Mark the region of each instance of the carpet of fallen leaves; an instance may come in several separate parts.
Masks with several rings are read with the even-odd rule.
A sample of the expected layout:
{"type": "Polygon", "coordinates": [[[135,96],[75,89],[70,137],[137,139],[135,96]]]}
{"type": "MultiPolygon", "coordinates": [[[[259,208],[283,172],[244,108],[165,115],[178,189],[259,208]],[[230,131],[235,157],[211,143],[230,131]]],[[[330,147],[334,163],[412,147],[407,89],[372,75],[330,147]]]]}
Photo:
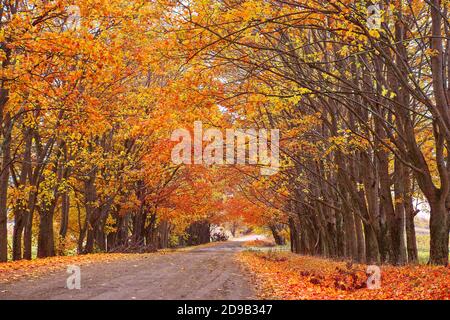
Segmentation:
{"type": "Polygon", "coordinates": [[[107,263],[120,260],[137,258],[140,255],[134,254],[127,254],[116,253],[112,254],[95,254],[72,256],[62,256],[40,259],[30,260],[24,260],[5,263],[0,263],[0,283],[11,282],[26,277],[33,277],[37,278],[43,274],[51,273],[65,269],[70,265],[75,265],[79,266],[88,265],[94,263],[107,263]]]}
{"type": "Polygon", "coordinates": [[[251,274],[255,280],[259,293],[259,297],[263,299],[310,300],[426,300],[450,300],[450,267],[414,266],[406,266],[402,267],[386,266],[381,266],[381,289],[368,289],[366,284],[368,277],[366,273],[367,266],[354,264],[307,256],[301,256],[286,252],[258,252],[246,251],[238,254],[238,259],[251,274]]]}

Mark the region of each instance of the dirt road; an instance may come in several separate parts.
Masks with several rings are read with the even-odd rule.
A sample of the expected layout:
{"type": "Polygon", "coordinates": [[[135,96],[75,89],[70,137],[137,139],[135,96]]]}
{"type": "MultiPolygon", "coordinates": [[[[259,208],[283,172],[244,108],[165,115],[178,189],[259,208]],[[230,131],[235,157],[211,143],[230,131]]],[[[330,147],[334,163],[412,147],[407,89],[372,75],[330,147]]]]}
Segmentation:
{"type": "Polygon", "coordinates": [[[96,299],[105,300],[124,299],[128,300],[167,299],[216,299],[220,300],[237,299],[250,299],[254,298],[253,288],[235,260],[235,254],[241,247],[242,242],[227,242],[208,247],[198,248],[190,251],[170,253],[163,255],[145,255],[139,256],[135,259],[104,264],[99,263],[87,266],[81,267],[81,290],[70,290],[66,288],[66,280],[69,275],[65,270],[52,275],[45,275],[38,279],[25,279],[4,285],[0,289],[0,300],[7,299],[43,299],[47,300],[58,299],[68,300],[75,299],[96,299]]]}

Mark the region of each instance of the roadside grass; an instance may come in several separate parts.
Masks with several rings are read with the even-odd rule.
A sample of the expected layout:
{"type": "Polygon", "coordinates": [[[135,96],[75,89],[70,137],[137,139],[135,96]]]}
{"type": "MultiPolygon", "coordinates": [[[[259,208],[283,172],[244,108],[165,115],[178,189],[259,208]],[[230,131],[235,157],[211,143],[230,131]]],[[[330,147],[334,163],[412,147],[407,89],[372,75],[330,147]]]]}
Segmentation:
{"type": "Polygon", "coordinates": [[[209,243],[197,245],[180,247],[171,248],[163,249],[158,250],[158,252],[165,252],[169,253],[182,252],[188,252],[197,249],[212,247],[216,245],[221,242],[209,242],[209,243]]]}
{"type": "MultiPolygon", "coordinates": [[[[429,259],[430,243],[430,235],[428,234],[417,234],[416,237],[418,252],[419,265],[420,264],[427,264],[429,259]]],[[[449,260],[450,258],[450,251],[449,253],[449,260]]],[[[449,252],[450,250],[450,244],[449,246],[449,252]]]]}
{"type": "Polygon", "coordinates": [[[290,245],[288,244],[282,246],[276,245],[265,246],[259,245],[252,245],[251,243],[247,243],[243,245],[244,250],[242,251],[255,252],[290,252],[290,245]]]}
{"type": "Polygon", "coordinates": [[[259,248],[270,247],[274,247],[276,246],[274,242],[267,240],[251,240],[253,241],[248,241],[243,244],[243,247],[248,248],[259,248]]]}
{"type": "Polygon", "coordinates": [[[430,236],[428,235],[417,234],[416,237],[417,242],[418,254],[419,264],[427,264],[429,259],[429,255],[430,245],[429,246],[430,236]]]}

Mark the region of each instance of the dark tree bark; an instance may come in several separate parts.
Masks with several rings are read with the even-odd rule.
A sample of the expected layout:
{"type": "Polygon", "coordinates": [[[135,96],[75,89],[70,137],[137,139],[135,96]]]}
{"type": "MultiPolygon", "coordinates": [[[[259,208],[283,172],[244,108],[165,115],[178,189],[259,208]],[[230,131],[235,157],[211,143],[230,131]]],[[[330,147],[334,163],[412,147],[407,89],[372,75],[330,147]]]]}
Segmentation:
{"type": "Polygon", "coordinates": [[[192,224],[191,224],[187,230],[188,235],[187,244],[189,246],[209,243],[211,241],[210,236],[210,223],[207,221],[200,221],[192,224]]]}
{"type": "Polygon", "coordinates": [[[271,231],[274,238],[276,244],[279,245],[284,245],[286,244],[286,240],[280,233],[282,230],[279,225],[274,224],[270,224],[269,227],[271,231]]]}
{"type": "Polygon", "coordinates": [[[9,113],[5,114],[3,109],[6,103],[8,94],[7,90],[1,88],[0,97],[0,119],[3,120],[3,126],[2,130],[3,140],[1,147],[1,154],[2,158],[0,170],[0,262],[6,262],[8,258],[8,251],[7,253],[8,245],[7,218],[7,193],[9,184],[11,153],[11,144],[12,122],[9,113]]]}
{"type": "Polygon", "coordinates": [[[45,208],[40,209],[39,216],[40,218],[39,223],[38,246],[38,250],[37,254],[38,258],[50,257],[55,255],[54,240],[53,219],[54,213],[54,209],[55,203],[50,206],[45,208]]]}

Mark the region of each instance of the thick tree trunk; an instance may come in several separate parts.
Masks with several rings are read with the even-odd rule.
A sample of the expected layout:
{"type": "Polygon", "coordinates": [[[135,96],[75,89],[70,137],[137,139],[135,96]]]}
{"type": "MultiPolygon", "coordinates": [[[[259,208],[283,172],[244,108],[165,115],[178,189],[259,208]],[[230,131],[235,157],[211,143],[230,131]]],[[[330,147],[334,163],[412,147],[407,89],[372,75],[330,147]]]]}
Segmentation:
{"type": "Polygon", "coordinates": [[[380,257],[377,237],[376,233],[373,228],[372,225],[368,224],[364,224],[365,245],[366,251],[366,261],[364,261],[368,264],[380,264],[380,257]]]}
{"type": "Polygon", "coordinates": [[[169,247],[169,246],[170,224],[166,221],[160,221],[160,222],[158,226],[158,249],[164,249],[169,247]]]}
{"type": "Polygon", "coordinates": [[[418,253],[416,237],[415,226],[414,219],[416,215],[413,205],[413,200],[411,195],[411,191],[413,187],[413,185],[410,172],[407,170],[405,175],[404,184],[404,195],[405,221],[406,242],[407,246],[407,257],[408,263],[413,264],[418,263],[418,253]]]}
{"type": "MultiPolygon", "coordinates": [[[[62,199],[61,204],[61,217],[59,234],[60,238],[63,243],[63,248],[60,249],[64,251],[65,241],[69,224],[70,202],[69,192],[66,189],[61,196],[62,199]]],[[[66,167],[66,164],[61,165],[58,171],[58,176],[59,174],[61,180],[67,181],[69,174],[69,168],[66,167]]],[[[64,159],[64,163],[67,163],[68,160],[67,147],[65,143],[61,143],[62,154],[64,159]]]]}
{"type": "MultiPolygon", "coordinates": [[[[3,123],[3,142],[1,146],[1,154],[2,158],[0,170],[0,262],[6,262],[8,258],[8,242],[7,219],[7,193],[9,184],[11,148],[11,140],[12,124],[9,112],[4,116],[3,123]]],[[[2,114],[3,112],[3,108],[6,103],[8,92],[1,88],[0,106],[2,114]]]]}
{"type": "Polygon", "coordinates": [[[12,257],[14,261],[21,260],[22,258],[22,238],[25,225],[25,223],[24,219],[25,215],[23,211],[19,209],[19,212],[15,213],[15,221],[13,233],[13,255],[12,257]]]}
{"type": "Polygon", "coordinates": [[[430,258],[429,263],[433,265],[448,265],[449,247],[449,225],[448,218],[449,214],[444,201],[441,200],[434,203],[430,203],[431,210],[430,229],[430,258]]]}
{"type": "Polygon", "coordinates": [[[91,223],[89,223],[87,231],[87,235],[86,242],[83,252],[84,254],[92,253],[94,252],[95,236],[95,230],[96,226],[91,223]]]}
{"type": "Polygon", "coordinates": [[[61,208],[61,217],[59,234],[61,243],[60,244],[59,251],[60,249],[59,255],[63,255],[65,251],[67,231],[68,231],[69,219],[70,201],[69,196],[67,192],[66,192],[62,195],[61,208]]]}
{"type": "Polygon", "coordinates": [[[87,235],[86,243],[82,253],[92,253],[94,249],[95,235],[97,227],[98,215],[98,208],[93,205],[97,200],[97,194],[95,184],[96,175],[96,171],[94,169],[90,176],[84,183],[85,190],[84,191],[85,203],[86,217],[86,221],[87,227],[85,231],[87,235]]]}
{"type": "Polygon", "coordinates": [[[54,208],[48,208],[39,213],[40,220],[39,223],[38,248],[37,254],[38,258],[50,257],[55,255],[54,241],[53,218],[54,208]]]}
{"type": "MultiPolygon", "coordinates": [[[[13,235],[13,260],[22,260],[22,244],[23,234],[27,221],[27,211],[23,204],[18,204],[14,209],[14,222],[15,220],[13,235]]],[[[23,132],[26,141],[24,153],[23,153],[21,169],[19,181],[19,187],[25,186],[27,182],[27,178],[31,172],[31,149],[32,143],[31,130],[27,129],[23,132]]]]}
{"type": "MultiPolygon", "coordinates": [[[[11,145],[12,123],[10,114],[5,109],[7,103],[9,99],[9,89],[6,89],[6,80],[3,76],[1,80],[0,97],[0,118],[1,124],[0,128],[3,140],[1,147],[1,152],[0,183],[0,262],[6,262],[8,258],[8,241],[7,218],[7,194],[9,181],[11,150],[10,152],[11,145]]],[[[4,58],[1,65],[2,68],[6,68],[11,62],[11,49],[7,47],[7,42],[1,42],[1,49],[5,54],[4,58]]]]}
{"type": "Polygon", "coordinates": [[[67,235],[68,230],[69,214],[70,202],[69,197],[67,193],[66,194],[62,195],[61,212],[61,217],[59,234],[62,239],[65,239],[67,235]]]}
{"type": "Polygon", "coordinates": [[[358,242],[356,229],[355,224],[354,214],[350,211],[345,210],[344,215],[345,232],[346,238],[346,254],[347,258],[358,260],[358,242]]]}
{"type": "Polygon", "coordinates": [[[23,247],[24,251],[23,255],[24,259],[29,260],[33,259],[32,258],[32,251],[33,225],[34,213],[37,195],[36,192],[32,192],[29,196],[28,205],[28,209],[25,215],[24,219],[25,223],[24,238],[24,243],[23,247]]]}
{"type": "Polygon", "coordinates": [[[187,230],[188,236],[187,244],[190,245],[196,245],[205,244],[210,242],[210,223],[207,221],[200,221],[192,224],[187,230]]]}
{"type": "Polygon", "coordinates": [[[405,210],[406,208],[406,229],[407,247],[408,259],[408,263],[412,264],[416,264],[418,261],[418,252],[416,239],[415,226],[414,221],[415,213],[412,204],[409,199],[406,203],[405,210]]]}
{"type": "Polygon", "coordinates": [[[290,240],[291,252],[296,253],[300,253],[301,250],[300,237],[298,229],[298,225],[296,221],[291,217],[289,220],[290,236],[290,240]]]}
{"type": "Polygon", "coordinates": [[[144,244],[145,232],[145,225],[146,215],[144,215],[144,213],[142,209],[134,215],[133,220],[133,227],[132,242],[135,244],[144,244]]]}
{"type": "MultiPolygon", "coordinates": [[[[443,39],[446,38],[442,35],[443,25],[443,15],[444,9],[442,0],[432,0],[430,5],[431,17],[431,30],[432,34],[431,41],[431,49],[435,51],[431,58],[432,83],[433,87],[434,98],[436,102],[436,106],[439,110],[442,122],[445,123],[446,130],[450,130],[450,108],[449,104],[450,98],[446,93],[447,81],[444,69],[444,59],[445,55],[443,47],[443,39]]],[[[438,200],[430,203],[431,209],[430,232],[431,237],[430,246],[430,263],[434,265],[448,265],[449,243],[449,213],[445,205],[445,201],[448,196],[448,189],[449,179],[448,168],[441,168],[441,181],[447,181],[447,187],[446,192],[440,189],[438,200]]],[[[440,135],[445,129],[440,124],[438,132],[434,133],[440,135]]],[[[441,161],[437,161],[438,166],[441,161]]],[[[439,138],[436,143],[439,144],[439,138]]],[[[447,137],[447,144],[449,140],[447,137]]],[[[439,150],[437,145],[436,149],[439,150]]]]}
{"type": "Polygon", "coordinates": [[[395,164],[396,181],[394,185],[395,201],[395,214],[392,221],[390,228],[391,237],[392,243],[392,249],[393,255],[392,260],[392,264],[397,265],[404,265],[406,262],[406,253],[405,236],[404,232],[405,228],[405,212],[404,203],[405,199],[403,199],[405,193],[404,187],[405,177],[406,171],[402,164],[396,159],[395,164]]]}
{"type": "Polygon", "coordinates": [[[336,244],[337,248],[336,249],[336,253],[337,257],[345,257],[346,255],[345,248],[346,250],[346,245],[345,240],[346,242],[344,228],[343,216],[342,212],[336,212],[336,244]]]}
{"type": "Polygon", "coordinates": [[[27,260],[31,260],[32,258],[32,237],[33,217],[34,216],[33,212],[28,212],[26,215],[25,227],[24,234],[24,251],[23,258],[27,260]]]}
{"type": "Polygon", "coordinates": [[[269,227],[271,231],[274,238],[276,244],[279,245],[284,245],[286,244],[286,240],[284,238],[280,233],[280,231],[281,231],[279,226],[274,224],[271,224],[269,227]]]}
{"type": "Polygon", "coordinates": [[[119,216],[118,221],[118,227],[116,239],[115,243],[117,246],[126,244],[128,240],[128,234],[129,232],[128,227],[130,218],[130,214],[126,214],[125,216],[119,216]]]}
{"type": "Polygon", "coordinates": [[[310,255],[314,253],[313,252],[310,245],[311,243],[311,242],[308,235],[308,230],[305,228],[304,228],[300,231],[301,247],[300,254],[306,255],[310,255]]]}
{"type": "Polygon", "coordinates": [[[361,263],[365,263],[366,261],[366,251],[364,238],[363,229],[363,225],[360,217],[356,215],[355,216],[355,223],[356,233],[358,254],[357,255],[357,261],[361,263]]]}
{"type": "Polygon", "coordinates": [[[95,234],[95,241],[99,250],[102,252],[106,252],[107,250],[107,241],[105,231],[105,226],[107,217],[107,213],[106,215],[102,216],[100,220],[98,221],[95,234]]]}

